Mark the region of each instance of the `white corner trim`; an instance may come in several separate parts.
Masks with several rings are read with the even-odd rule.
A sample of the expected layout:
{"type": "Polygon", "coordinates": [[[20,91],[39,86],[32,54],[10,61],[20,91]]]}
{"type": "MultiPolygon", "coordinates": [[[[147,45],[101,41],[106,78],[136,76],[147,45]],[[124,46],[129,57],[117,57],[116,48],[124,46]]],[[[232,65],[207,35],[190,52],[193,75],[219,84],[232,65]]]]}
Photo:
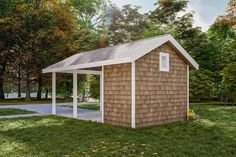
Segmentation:
{"type": "Polygon", "coordinates": [[[55,115],[56,115],[56,74],[54,71],[52,74],[52,114],[55,115]]]}
{"type": "Polygon", "coordinates": [[[169,72],[170,66],[170,60],[169,53],[160,52],[159,55],[159,69],[160,71],[169,72]],[[162,64],[163,66],[163,62],[162,58],[165,57],[166,57],[167,61],[166,59],[167,64],[166,62],[167,66],[168,67],[163,67],[162,64]]]}
{"type": "Polygon", "coordinates": [[[189,65],[187,65],[187,114],[189,111],[189,65]]]}
{"type": "Polygon", "coordinates": [[[102,123],[104,123],[104,66],[102,66],[102,72],[100,76],[100,102],[101,104],[100,105],[102,113],[102,123]]]}
{"type": "Polygon", "coordinates": [[[136,91],[135,86],[135,81],[136,83],[135,76],[135,61],[134,61],[130,64],[132,65],[131,70],[131,127],[134,128],[136,127],[136,123],[135,118],[136,118],[135,113],[136,115],[135,110],[136,112],[135,97],[135,89],[136,91]]]}

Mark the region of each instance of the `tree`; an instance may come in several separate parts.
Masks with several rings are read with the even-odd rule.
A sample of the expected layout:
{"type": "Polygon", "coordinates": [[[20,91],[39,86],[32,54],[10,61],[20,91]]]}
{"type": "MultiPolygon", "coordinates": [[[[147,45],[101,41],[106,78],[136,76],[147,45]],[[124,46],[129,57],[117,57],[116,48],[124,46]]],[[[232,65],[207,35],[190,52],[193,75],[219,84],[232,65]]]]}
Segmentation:
{"type": "Polygon", "coordinates": [[[11,26],[9,26],[9,25],[5,27],[5,23],[9,23],[7,24],[14,22],[12,11],[16,8],[17,2],[14,0],[11,0],[7,1],[0,1],[0,99],[4,99],[5,98],[3,89],[4,85],[4,76],[6,69],[7,65],[15,60],[15,55],[14,50],[17,49],[16,46],[16,39],[17,37],[16,34],[12,31],[17,30],[18,25],[11,24],[13,25],[11,26]]]}
{"type": "Polygon", "coordinates": [[[200,71],[192,71],[190,76],[190,100],[196,102],[200,101],[201,100],[207,100],[211,99],[214,95],[214,81],[212,77],[213,75],[213,73],[207,70],[201,69],[198,70],[200,71]]]}
{"type": "Polygon", "coordinates": [[[236,63],[236,32],[233,27],[228,21],[228,19],[219,19],[212,25],[211,26],[207,33],[210,42],[214,45],[214,49],[216,56],[214,60],[210,59],[211,62],[214,62],[214,70],[215,77],[214,75],[215,80],[215,84],[217,91],[218,95],[221,97],[222,92],[222,88],[221,84],[222,80],[223,79],[221,74],[224,68],[225,68],[232,63],[236,63]]]}
{"type": "Polygon", "coordinates": [[[226,66],[223,70],[221,74],[222,75],[221,88],[220,97],[222,102],[227,102],[231,101],[232,102],[236,101],[236,62],[235,62],[226,66]]]}
{"type": "MultiPolygon", "coordinates": [[[[26,99],[29,100],[30,98],[30,85],[32,81],[38,81],[38,92],[37,96],[40,100],[42,89],[42,69],[47,66],[57,61],[73,54],[79,50],[79,43],[76,39],[79,35],[79,31],[75,15],[71,10],[70,6],[61,3],[61,1],[55,1],[45,0],[43,1],[29,1],[23,2],[18,5],[14,11],[18,13],[13,15],[13,22],[5,23],[5,27],[9,26],[10,27],[17,25],[19,31],[15,31],[14,34],[18,35],[18,39],[16,44],[19,46],[21,54],[20,62],[24,71],[26,83],[26,99]]],[[[12,31],[9,28],[8,31],[12,31]]]]}
{"type": "Polygon", "coordinates": [[[171,23],[176,20],[177,15],[180,11],[184,11],[186,9],[188,1],[186,0],[158,0],[158,2],[154,5],[158,7],[157,8],[151,12],[150,16],[150,20],[151,19],[161,22],[162,24],[166,24],[171,23]]]}
{"type": "Polygon", "coordinates": [[[120,43],[124,43],[129,41],[138,40],[143,31],[147,26],[147,17],[139,12],[140,7],[136,6],[128,5],[124,5],[121,9],[116,6],[117,5],[111,4],[110,3],[109,10],[109,17],[110,19],[108,24],[107,25],[108,37],[109,45],[115,45],[120,43]]]}
{"type": "Polygon", "coordinates": [[[90,74],[89,78],[89,82],[88,80],[89,85],[89,89],[90,97],[95,99],[99,99],[100,97],[100,77],[98,76],[91,76],[90,74]]]}

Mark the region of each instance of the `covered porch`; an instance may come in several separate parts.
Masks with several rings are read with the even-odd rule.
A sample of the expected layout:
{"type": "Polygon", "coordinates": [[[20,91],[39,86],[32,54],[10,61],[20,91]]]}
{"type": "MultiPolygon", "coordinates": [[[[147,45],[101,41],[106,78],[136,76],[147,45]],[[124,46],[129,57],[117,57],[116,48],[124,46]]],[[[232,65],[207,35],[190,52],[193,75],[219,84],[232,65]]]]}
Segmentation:
{"type": "Polygon", "coordinates": [[[104,118],[103,101],[103,81],[103,67],[95,67],[97,68],[92,68],[76,70],[58,70],[58,69],[54,72],[52,72],[52,97],[51,114],[56,115],[67,117],[77,118],[78,119],[85,120],[94,121],[102,123],[104,122],[104,118]],[[80,81],[77,76],[81,74],[92,75],[96,75],[100,76],[100,101],[99,99],[100,110],[95,111],[93,110],[81,109],[77,106],[81,104],[79,103],[78,102],[78,81],[80,81]],[[57,73],[61,73],[72,74],[73,76],[73,93],[72,95],[73,99],[72,108],[67,106],[65,110],[65,106],[60,105],[62,104],[57,104],[56,99],[56,87],[57,73]]]}

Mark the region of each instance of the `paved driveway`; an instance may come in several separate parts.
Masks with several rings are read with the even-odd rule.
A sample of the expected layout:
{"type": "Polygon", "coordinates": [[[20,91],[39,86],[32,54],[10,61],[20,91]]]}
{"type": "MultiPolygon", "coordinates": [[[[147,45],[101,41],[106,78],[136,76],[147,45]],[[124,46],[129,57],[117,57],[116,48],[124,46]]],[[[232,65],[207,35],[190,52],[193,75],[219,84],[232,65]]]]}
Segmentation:
{"type": "MultiPolygon", "coordinates": [[[[32,111],[46,115],[50,115],[51,113],[51,104],[34,104],[32,105],[10,105],[0,106],[0,108],[13,108],[27,110],[32,111]]],[[[84,109],[79,109],[78,107],[78,119],[87,120],[95,121],[97,122],[101,122],[102,116],[102,115],[101,111],[90,110],[84,109]]],[[[59,106],[57,106],[56,112],[57,110],[57,115],[67,117],[72,117],[73,109],[69,107],[59,106]]]]}

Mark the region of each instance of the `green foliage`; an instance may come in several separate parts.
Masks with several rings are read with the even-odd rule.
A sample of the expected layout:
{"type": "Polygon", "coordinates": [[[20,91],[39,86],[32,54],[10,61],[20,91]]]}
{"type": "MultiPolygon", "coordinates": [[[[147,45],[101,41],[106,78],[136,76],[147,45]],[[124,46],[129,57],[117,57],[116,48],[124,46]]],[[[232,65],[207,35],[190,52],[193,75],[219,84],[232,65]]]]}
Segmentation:
{"type": "Polygon", "coordinates": [[[207,70],[201,69],[197,71],[192,71],[190,75],[190,100],[194,102],[197,102],[201,100],[207,100],[211,99],[214,95],[215,88],[214,87],[213,73],[207,70]]]}
{"type": "Polygon", "coordinates": [[[77,106],[82,109],[95,110],[100,110],[100,105],[98,104],[84,104],[77,106]]]}
{"type": "Polygon", "coordinates": [[[70,2],[73,7],[78,15],[78,22],[82,27],[80,28],[87,30],[85,31],[89,31],[94,30],[95,26],[98,26],[103,19],[101,18],[105,18],[102,16],[104,16],[102,11],[105,9],[106,9],[106,1],[104,0],[70,0],[70,2]]]}
{"type": "Polygon", "coordinates": [[[161,23],[153,22],[151,21],[148,25],[148,27],[144,29],[142,35],[141,33],[140,38],[145,38],[143,39],[147,38],[151,38],[152,37],[161,35],[166,34],[166,33],[165,29],[161,26],[161,23]]]}
{"type": "Polygon", "coordinates": [[[73,89],[73,80],[72,75],[59,75],[61,76],[57,77],[57,95],[61,97],[64,97],[64,99],[68,99],[71,98],[73,89]]]}
{"type": "Polygon", "coordinates": [[[223,70],[221,76],[222,74],[221,88],[221,92],[223,92],[219,94],[221,94],[221,101],[225,102],[232,101],[230,102],[236,101],[236,63],[232,63],[230,64],[226,67],[223,70]]]}
{"type": "Polygon", "coordinates": [[[111,4],[109,7],[110,7],[110,11],[109,17],[111,22],[107,24],[108,30],[108,40],[110,45],[114,45],[127,42],[130,41],[139,39],[139,37],[142,33],[142,32],[147,26],[147,17],[139,12],[140,7],[136,6],[128,5],[123,6],[121,9],[116,6],[111,4]]]}
{"type": "Polygon", "coordinates": [[[155,5],[158,7],[153,11],[151,13],[151,19],[154,19],[161,22],[166,24],[169,23],[170,23],[176,19],[177,13],[178,13],[185,10],[187,6],[188,1],[186,0],[158,0],[158,1],[155,5]]]}
{"type": "Polygon", "coordinates": [[[8,17],[11,16],[17,5],[17,3],[20,1],[14,0],[0,0],[0,18],[8,17]]]}
{"type": "Polygon", "coordinates": [[[93,75],[89,76],[88,80],[89,88],[90,97],[95,99],[99,99],[100,97],[100,77],[98,76],[91,76],[93,75]]]}

